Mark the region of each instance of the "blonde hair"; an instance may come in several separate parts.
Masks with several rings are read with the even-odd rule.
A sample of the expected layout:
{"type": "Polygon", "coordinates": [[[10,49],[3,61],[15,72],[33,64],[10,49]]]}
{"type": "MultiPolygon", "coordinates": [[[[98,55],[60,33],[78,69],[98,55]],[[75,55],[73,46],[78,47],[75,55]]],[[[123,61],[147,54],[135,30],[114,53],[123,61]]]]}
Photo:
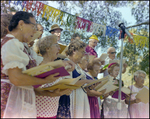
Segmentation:
{"type": "Polygon", "coordinates": [[[101,63],[97,61],[92,61],[94,62],[90,62],[87,67],[87,70],[93,70],[93,66],[96,65],[101,66],[101,63]]]}
{"type": "Polygon", "coordinates": [[[54,42],[57,41],[57,36],[55,35],[50,35],[45,37],[44,37],[39,40],[37,44],[37,46],[39,50],[39,52],[42,56],[46,54],[46,49],[51,47],[54,42]]]}
{"type": "Polygon", "coordinates": [[[109,74],[113,72],[114,67],[117,66],[119,67],[119,64],[118,63],[114,63],[116,64],[112,64],[108,69],[108,72],[109,74]]]}

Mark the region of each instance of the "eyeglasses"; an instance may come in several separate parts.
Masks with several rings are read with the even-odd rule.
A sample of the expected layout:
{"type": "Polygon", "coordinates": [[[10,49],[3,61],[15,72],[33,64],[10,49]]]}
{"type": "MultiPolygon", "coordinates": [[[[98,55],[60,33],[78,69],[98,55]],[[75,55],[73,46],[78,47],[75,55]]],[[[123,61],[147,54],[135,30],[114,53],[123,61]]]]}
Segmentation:
{"type": "Polygon", "coordinates": [[[29,23],[34,25],[33,30],[37,30],[36,31],[38,30],[37,25],[38,24],[35,24],[29,21],[23,20],[25,23],[29,23]]]}
{"type": "Polygon", "coordinates": [[[116,54],[116,52],[110,52],[110,54],[116,54]]]}
{"type": "Polygon", "coordinates": [[[145,78],[146,77],[139,76],[140,79],[144,80],[145,78]]]}

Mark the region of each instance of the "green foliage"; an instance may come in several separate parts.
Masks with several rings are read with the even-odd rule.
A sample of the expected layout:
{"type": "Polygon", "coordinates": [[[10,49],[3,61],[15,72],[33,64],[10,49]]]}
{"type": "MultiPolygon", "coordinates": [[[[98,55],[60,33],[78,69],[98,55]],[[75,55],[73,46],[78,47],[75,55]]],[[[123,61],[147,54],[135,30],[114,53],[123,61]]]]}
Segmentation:
{"type": "MultiPolygon", "coordinates": [[[[81,39],[86,43],[88,43],[89,37],[93,34],[89,32],[86,32],[86,30],[75,29],[75,24],[73,21],[74,17],[73,15],[77,15],[78,16],[82,18],[86,19],[98,24],[109,26],[119,29],[118,26],[118,20],[123,21],[126,27],[129,24],[123,19],[121,14],[119,11],[115,11],[113,8],[129,6],[133,7],[132,8],[132,14],[135,18],[137,20],[137,24],[149,20],[149,1],[54,1],[59,5],[58,9],[66,12],[60,15],[61,16],[63,16],[63,23],[59,16],[58,22],[54,21],[54,23],[50,17],[48,21],[45,16],[43,19],[42,16],[36,17],[37,24],[38,23],[39,23],[43,25],[45,31],[49,31],[51,25],[56,23],[60,25],[64,29],[61,38],[67,43],[65,44],[69,44],[71,37],[74,33],[78,33],[81,35],[81,39]],[[68,16],[67,12],[68,13],[73,14],[68,16]]],[[[138,69],[144,70],[149,76],[149,38],[146,42],[145,40],[145,45],[143,48],[140,44],[136,46],[127,42],[124,43],[124,50],[123,54],[124,58],[127,58],[127,63],[130,68],[129,69],[130,74],[138,69]],[[136,51],[135,53],[135,49],[136,47],[136,51]]],[[[102,32],[94,35],[97,35],[99,40],[97,47],[101,47],[102,51],[107,48],[111,46],[116,48],[116,49],[120,48],[118,46],[118,40],[119,38],[115,36],[110,37],[106,36],[107,37],[102,37],[102,32]]],[[[138,34],[149,37],[149,26],[147,25],[141,25],[136,27],[136,30],[132,33],[138,34]]],[[[8,1],[1,1],[1,13],[6,13],[12,11],[16,11],[18,10],[14,7],[10,7],[8,1]]],[[[120,53],[119,52],[116,56],[120,58],[120,53]]],[[[45,4],[46,1],[42,2],[45,4]]],[[[139,41],[142,42],[144,41],[139,41]]]]}

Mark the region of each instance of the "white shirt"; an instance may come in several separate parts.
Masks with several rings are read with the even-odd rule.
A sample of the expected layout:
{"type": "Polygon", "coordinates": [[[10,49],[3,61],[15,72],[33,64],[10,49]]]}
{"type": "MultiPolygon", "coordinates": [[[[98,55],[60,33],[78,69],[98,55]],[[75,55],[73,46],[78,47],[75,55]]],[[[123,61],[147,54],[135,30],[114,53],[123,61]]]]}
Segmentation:
{"type": "MultiPolygon", "coordinates": [[[[3,62],[4,68],[3,66],[2,73],[3,73],[7,75],[8,74],[7,72],[9,68],[13,68],[17,67],[21,69],[22,69],[22,71],[26,70],[26,66],[27,66],[29,62],[29,58],[27,54],[23,52],[24,48],[24,46],[22,42],[21,42],[12,35],[10,34],[5,35],[8,37],[12,37],[14,38],[8,41],[2,46],[1,51],[1,57],[3,62]]],[[[37,55],[35,51],[31,50],[30,51],[32,58],[33,58],[37,61],[36,62],[38,66],[43,60],[43,57],[37,55]]]]}

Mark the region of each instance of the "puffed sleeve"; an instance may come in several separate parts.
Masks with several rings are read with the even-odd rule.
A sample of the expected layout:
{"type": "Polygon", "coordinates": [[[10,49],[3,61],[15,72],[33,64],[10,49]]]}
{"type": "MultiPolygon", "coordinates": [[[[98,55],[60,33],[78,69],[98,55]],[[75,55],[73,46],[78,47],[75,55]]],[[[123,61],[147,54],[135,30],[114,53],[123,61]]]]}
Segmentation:
{"type": "Polygon", "coordinates": [[[8,41],[2,46],[1,50],[1,54],[2,62],[4,66],[2,70],[2,74],[3,73],[7,75],[8,75],[8,69],[17,67],[21,69],[22,69],[22,71],[26,70],[26,66],[29,62],[29,59],[26,53],[23,52],[24,48],[24,45],[17,39],[14,38],[8,41]]]}

